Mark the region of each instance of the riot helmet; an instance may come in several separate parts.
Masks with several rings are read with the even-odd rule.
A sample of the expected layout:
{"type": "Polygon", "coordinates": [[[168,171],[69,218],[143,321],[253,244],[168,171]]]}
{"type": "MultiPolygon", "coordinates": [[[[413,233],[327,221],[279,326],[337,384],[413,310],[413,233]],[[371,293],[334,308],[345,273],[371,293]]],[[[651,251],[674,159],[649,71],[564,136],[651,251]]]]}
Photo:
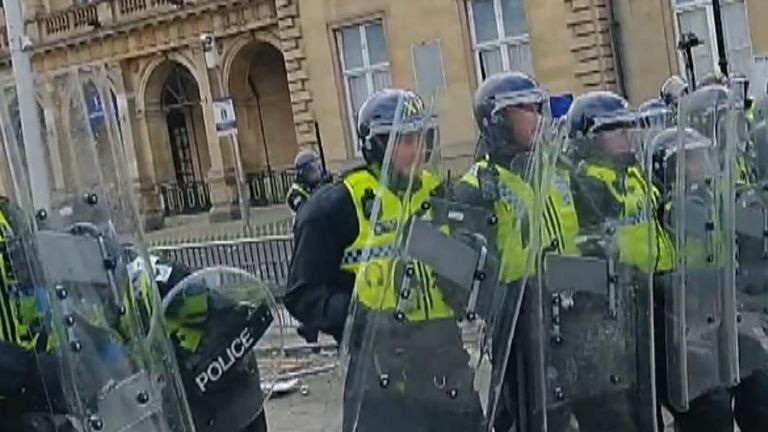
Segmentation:
{"type": "Polygon", "coordinates": [[[600,159],[600,162],[617,167],[628,166],[635,162],[634,146],[629,132],[637,126],[637,115],[626,100],[613,92],[605,91],[594,91],[581,96],[575,100],[568,113],[566,121],[567,134],[569,142],[565,150],[572,161],[600,159]]]}
{"type": "Polygon", "coordinates": [[[714,168],[711,164],[716,163],[711,154],[713,143],[707,138],[693,129],[678,130],[677,128],[669,128],[657,135],[650,144],[649,153],[651,157],[651,172],[654,184],[659,189],[666,192],[675,184],[677,159],[681,150],[686,152],[685,167],[685,177],[687,181],[698,182],[705,180],[707,173],[712,173],[714,168]]]}
{"type": "Polygon", "coordinates": [[[638,115],[639,125],[643,128],[647,129],[658,128],[666,128],[669,115],[669,109],[666,103],[661,98],[652,98],[642,103],[638,108],[638,115]]]}
{"type": "MultiPolygon", "coordinates": [[[[686,108],[685,112],[681,113],[681,124],[696,131],[705,136],[711,137],[716,141],[725,136],[726,132],[725,128],[727,116],[735,107],[733,106],[737,99],[733,97],[732,93],[727,87],[717,84],[712,84],[701,88],[689,95],[686,101],[686,108]]],[[[717,145],[717,141],[713,144],[717,145]]]]}
{"type": "Polygon", "coordinates": [[[475,92],[474,101],[474,115],[486,153],[500,155],[513,155],[530,149],[541,126],[543,110],[548,109],[548,96],[535,80],[521,72],[507,72],[494,75],[485,80],[475,92]]]}
{"type": "Polygon", "coordinates": [[[303,150],[296,155],[294,162],[294,168],[296,169],[297,179],[298,182],[311,188],[313,188],[320,183],[324,175],[324,171],[321,160],[315,152],[311,150],[303,150]]]}
{"type": "Polygon", "coordinates": [[[393,152],[391,158],[393,167],[403,174],[410,169],[415,162],[423,162],[428,159],[437,137],[437,129],[431,116],[427,111],[423,99],[412,91],[401,89],[385,89],[372,94],[363,104],[358,113],[357,131],[360,148],[367,165],[381,167],[389,150],[393,152]],[[409,166],[398,168],[398,160],[409,166]],[[412,154],[408,154],[410,150],[417,150],[412,154]],[[391,144],[394,148],[388,149],[391,144]]]}
{"type": "Polygon", "coordinates": [[[664,82],[660,90],[660,97],[666,105],[674,109],[678,103],[679,99],[686,95],[689,91],[687,82],[677,75],[672,75],[664,82]]]}

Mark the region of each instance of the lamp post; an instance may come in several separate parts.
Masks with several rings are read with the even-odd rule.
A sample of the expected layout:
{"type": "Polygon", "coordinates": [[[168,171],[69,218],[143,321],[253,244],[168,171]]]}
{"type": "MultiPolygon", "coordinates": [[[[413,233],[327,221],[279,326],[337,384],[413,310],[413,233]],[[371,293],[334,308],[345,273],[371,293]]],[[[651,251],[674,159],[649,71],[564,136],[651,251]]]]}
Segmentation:
{"type": "Polygon", "coordinates": [[[688,77],[688,81],[692,90],[696,90],[696,80],[695,71],[692,52],[693,48],[703,45],[703,43],[693,32],[689,32],[683,34],[678,45],[679,50],[683,51],[685,64],[688,77]]]}
{"type": "MultiPolygon", "coordinates": [[[[13,74],[16,88],[21,127],[28,168],[30,187],[33,196],[20,196],[16,197],[22,204],[24,208],[33,208],[37,211],[50,211],[51,197],[49,186],[48,171],[45,167],[45,149],[43,145],[43,134],[34,96],[28,96],[35,94],[33,69],[31,65],[30,56],[32,44],[26,33],[22,4],[19,0],[5,0],[4,5],[13,74]]],[[[25,189],[24,185],[19,184],[24,173],[21,161],[12,158],[8,160],[15,191],[21,191],[25,189]]]]}
{"type": "Polygon", "coordinates": [[[728,77],[728,64],[723,29],[722,17],[720,0],[712,0],[712,8],[713,12],[717,47],[718,51],[718,65],[723,76],[728,77]]]}

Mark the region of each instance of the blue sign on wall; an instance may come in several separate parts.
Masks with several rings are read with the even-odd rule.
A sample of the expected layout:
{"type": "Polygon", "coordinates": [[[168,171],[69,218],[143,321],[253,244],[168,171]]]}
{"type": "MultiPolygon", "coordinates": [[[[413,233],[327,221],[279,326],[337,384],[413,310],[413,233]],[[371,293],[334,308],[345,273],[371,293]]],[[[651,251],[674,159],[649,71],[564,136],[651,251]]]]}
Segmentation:
{"type": "Polygon", "coordinates": [[[89,119],[92,128],[98,128],[102,126],[105,120],[105,114],[103,104],[99,95],[93,86],[87,84],[84,90],[85,101],[89,119]]]}
{"type": "Polygon", "coordinates": [[[566,94],[558,95],[550,97],[550,107],[553,118],[556,119],[566,115],[574,99],[573,94],[568,93],[566,94]]]}

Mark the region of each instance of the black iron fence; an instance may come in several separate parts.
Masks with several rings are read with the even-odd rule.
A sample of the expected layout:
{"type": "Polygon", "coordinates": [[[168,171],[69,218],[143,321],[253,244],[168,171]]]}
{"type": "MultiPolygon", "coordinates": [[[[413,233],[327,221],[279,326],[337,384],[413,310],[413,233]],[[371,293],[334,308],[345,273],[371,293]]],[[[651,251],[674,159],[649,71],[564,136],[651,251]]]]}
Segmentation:
{"type": "MultiPolygon", "coordinates": [[[[203,180],[185,184],[171,183],[160,184],[160,190],[163,202],[165,216],[187,215],[200,213],[210,210],[211,204],[209,187],[203,180]]],[[[296,170],[291,168],[276,170],[262,171],[246,175],[246,185],[251,206],[266,206],[285,203],[285,199],[291,185],[296,180],[296,170]]]]}
{"type": "Polygon", "coordinates": [[[210,193],[208,185],[201,181],[184,184],[170,183],[161,184],[160,189],[163,202],[165,216],[170,216],[201,213],[207,211],[211,208],[211,204],[210,193]]]}
{"type": "Polygon", "coordinates": [[[266,283],[272,291],[274,296],[279,299],[284,295],[292,249],[293,236],[270,236],[272,237],[251,238],[223,241],[213,241],[202,243],[193,243],[165,246],[157,246],[150,248],[150,252],[159,256],[184,264],[192,270],[196,270],[219,265],[240,268],[251,273],[266,283]]]}
{"type": "Polygon", "coordinates": [[[258,206],[265,206],[284,203],[288,191],[291,185],[296,180],[296,171],[292,167],[287,169],[271,170],[254,173],[246,175],[246,181],[250,197],[251,205],[258,206]]]}

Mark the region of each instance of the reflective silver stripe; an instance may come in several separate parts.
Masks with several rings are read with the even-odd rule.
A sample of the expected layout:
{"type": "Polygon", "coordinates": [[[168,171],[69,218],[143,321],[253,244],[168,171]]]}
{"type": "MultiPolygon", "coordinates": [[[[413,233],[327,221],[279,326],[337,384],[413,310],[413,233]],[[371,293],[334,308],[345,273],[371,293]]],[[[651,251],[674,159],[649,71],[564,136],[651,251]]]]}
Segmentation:
{"type": "Polygon", "coordinates": [[[507,187],[503,184],[499,184],[498,187],[499,191],[499,195],[502,201],[511,208],[512,208],[519,217],[523,215],[527,212],[527,208],[525,204],[522,199],[515,194],[507,187]]]}
{"type": "MultiPolygon", "coordinates": [[[[516,214],[520,217],[527,212],[527,208],[522,199],[518,196],[502,182],[498,182],[497,186],[501,200],[508,206],[513,209],[516,214]]],[[[478,172],[479,168],[477,164],[474,164],[469,170],[467,174],[477,179],[478,172]]]]}
{"type": "Polygon", "coordinates": [[[396,255],[396,249],[394,245],[385,245],[387,246],[382,246],[358,249],[353,249],[346,252],[345,253],[342,258],[342,265],[347,264],[354,264],[366,262],[373,259],[382,258],[388,258],[396,255]]]}

